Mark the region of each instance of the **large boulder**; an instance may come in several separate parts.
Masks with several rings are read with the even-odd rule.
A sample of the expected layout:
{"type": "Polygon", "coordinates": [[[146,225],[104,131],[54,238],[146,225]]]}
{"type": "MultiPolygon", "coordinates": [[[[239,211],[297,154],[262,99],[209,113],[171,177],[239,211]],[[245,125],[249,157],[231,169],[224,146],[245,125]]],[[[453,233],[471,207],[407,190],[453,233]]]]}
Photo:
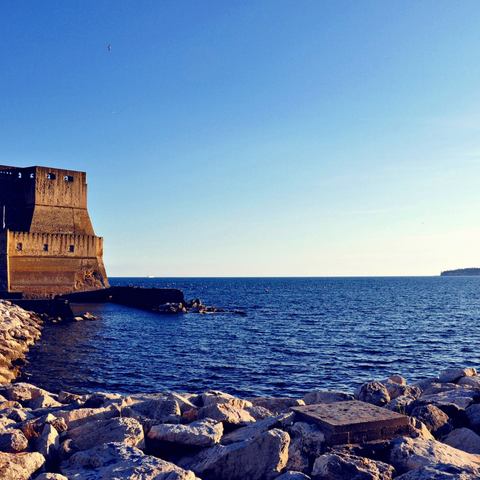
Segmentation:
{"type": "Polygon", "coordinates": [[[452,431],[443,441],[443,443],[468,453],[476,454],[480,454],[480,436],[471,430],[467,428],[460,428],[452,431]]]}
{"type": "Polygon", "coordinates": [[[386,405],[390,402],[390,397],[387,389],[384,385],[379,382],[367,382],[362,385],[356,389],[354,393],[355,399],[361,401],[382,407],[386,405]]]}
{"type": "Polygon", "coordinates": [[[52,396],[48,395],[41,395],[28,402],[28,408],[35,410],[45,408],[60,407],[64,406],[60,402],[56,401],[52,396]]]}
{"type": "Polygon", "coordinates": [[[115,418],[107,420],[101,420],[90,422],[67,431],[67,437],[73,440],[81,450],[85,450],[93,448],[104,443],[114,442],[121,443],[134,447],[145,448],[144,433],[141,424],[136,420],[132,418],[115,418]]]}
{"type": "Polygon", "coordinates": [[[148,434],[148,438],[153,440],[180,444],[199,447],[208,447],[219,443],[223,433],[223,424],[211,419],[202,419],[187,425],[177,425],[163,424],[153,426],[148,434]]]}
{"type": "Polygon", "coordinates": [[[200,419],[207,418],[219,421],[225,424],[226,427],[231,426],[236,426],[247,425],[256,421],[246,410],[227,404],[219,404],[213,405],[199,409],[196,413],[196,418],[200,419]]]}
{"type": "Polygon", "coordinates": [[[444,383],[451,382],[457,382],[460,378],[468,376],[476,376],[476,368],[466,368],[462,369],[458,368],[452,368],[443,371],[440,373],[439,378],[440,382],[444,383]]]}
{"type": "Polygon", "coordinates": [[[139,421],[148,432],[152,426],[165,423],[172,424],[177,424],[181,423],[181,411],[178,403],[175,399],[167,398],[159,398],[140,402],[124,407],[121,410],[122,417],[130,417],[139,421]]]}
{"type": "Polygon", "coordinates": [[[470,428],[478,434],[480,434],[480,404],[476,404],[472,405],[466,409],[466,413],[468,420],[468,421],[470,428]]]}
{"type": "Polygon", "coordinates": [[[59,434],[55,428],[50,424],[45,424],[44,429],[41,435],[35,439],[34,444],[35,450],[40,453],[44,456],[46,461],[45,465],[48,470],[56,469],[58,462],[59,438],[59,434]]]}
{"type": "Polygon", "coordinates": [[[325,447],[325,435],[316,425],[303,422],[297,422],[287,429],[291,439],[288,452],[288,461],[286,467],[288,470],[297,471],[304,473],[309,473],[310,468],[315,458],[324,453],[325,447]]]}
{"type": "Polygon", "coordinates": [[[350,480],[354,479],[369,480],[391,480],[394,472],[394,468],[386,463],[352,455],[341,455],[333,454],[324,454],[316,459],[311,474],[312,480],[350,480]]]}
{"type": "Polygon", "coordinates": [[[480,375],[475,375],[477,376],[467,376],[463,377],[458,381],[458,385],[460,386],[464,386],[466,385],[470,386],[474,388],[480,389],[480,375]]]}
{"type": "Polygon", "coordinates": [[[391,449],[389,456],[389,462],[400,474],[423,466],[432,465],[443,463],[465,468],[476,469],[480,468],[480,455],[476,455],[467,453],[444,444],[435,440],[426,440],[418,438],[414,439],[406,437],[400,437],[390,441],[391,449]]]}
{"type": "Polygon", "coordinates": [[[133,479],[140,480],[196,480],[194,473],[190,471],[186,471],[169,462],[144,454],[140,449],[120,443],[107,443],[88,450],[76,453],[69,460],[62,463],[60,467],[60,473],[70,479],[89,480],[129,480],[133,479]]]}
{"type": "Polygon", "coordinates": [[[265,432],[274,428],[284,429],[293,424],[294,414],[293,412],[289,412],[273,417],[269,417],[263,420],[258,421],[237,429],[224,435],[221,440],[221,445],[229,445],[253,438],[265,432]]]}
{"type": "Polygon", "coordinates": [[[8,430],[0,431],[0,451],[8,453],[17,453],[25,450],[28,446],[28,440],[20,429],[8,429],[8,430]]]}
{"type": "Polygon", "coordinates": [[[415,386],[402,385],[394,382],[388,381],[384,385],[387,390],[391,400],[392,400],[398,397],[405,396],[413,398],[418,398],[422,393],[420,388],[415,386]]]}
{"type": "Polygon", "coordinates": [[[272,429],[252,439],[226,446],[218,445],[202,451],[193,456],[185,457],[177,463],[180,467],[194,471],[203,480],[270,480],[276,477],[285,466],[288,458],[289,435],[284,431],[277,429],[272,429]]]}
{"type": "Polygon", "coordinates": [[[229,394],[214,390],[210,390],[201,394],[204,407],[208,407],[213,405],[224,404],[228,404],[242,409],[247,407],[251,407],[253,406],[250,401],[241,399],[233,396],[229,394]]]}
{"type": "Polygon", "coordinates": [[[39,452],[25,453],[21,453],[13,454],[0,452],[0,478],[3,480],[29,480],[33,478],[33,474],[43,466],[45,459],[39,452]]]}
{"type": "Polygon", "coordinates": [[[120,413],[118,408],[114,405],[107,408],[80,408],[72,410],[61,410],[55,412],[55,416],[59,418],[63,418],[68,428],[72,429],[92,421],[103,420],[107,420],[115,417],[119,417],[120,413]]]}
{"type": "Polygon", "coordinates": [[[414,409],[411,414],[411,416],[416,418],[426,425],[426,426],[435,438],[440,439],[449,434],[452,430],[452,423],[448,416],[444,412],[434,405],[425,405],[414,409]]]}

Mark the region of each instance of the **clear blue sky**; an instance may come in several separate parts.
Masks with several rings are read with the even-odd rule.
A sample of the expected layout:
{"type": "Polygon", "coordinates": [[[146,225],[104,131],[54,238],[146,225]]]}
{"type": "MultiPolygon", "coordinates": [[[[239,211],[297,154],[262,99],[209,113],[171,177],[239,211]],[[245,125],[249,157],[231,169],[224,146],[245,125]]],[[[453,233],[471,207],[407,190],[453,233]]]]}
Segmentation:
{"type": "Polygon", "coordinates": [[[104,236],[106,272],[111,276],[295,276],[438,275],[441,270],[480,265],[480,1],[472,0],[324,1],[320,0],[100,1],[1,0],[0,5],[0,164],[22,166],[39,165],[86,171],[89,188],[89,211],[97,235],[104,236]]]}

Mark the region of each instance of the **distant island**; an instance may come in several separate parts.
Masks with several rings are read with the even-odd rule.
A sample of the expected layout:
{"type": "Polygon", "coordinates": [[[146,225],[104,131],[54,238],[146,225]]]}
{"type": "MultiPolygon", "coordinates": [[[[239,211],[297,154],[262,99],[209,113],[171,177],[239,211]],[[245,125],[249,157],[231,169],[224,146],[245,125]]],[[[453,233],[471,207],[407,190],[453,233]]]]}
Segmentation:
{"type": "Polygon", "coordinates": [[[480,268],[465,268],[463,269],[449,270],[441,272],[440,276],[476,276],[480,275],[480,268]]]}

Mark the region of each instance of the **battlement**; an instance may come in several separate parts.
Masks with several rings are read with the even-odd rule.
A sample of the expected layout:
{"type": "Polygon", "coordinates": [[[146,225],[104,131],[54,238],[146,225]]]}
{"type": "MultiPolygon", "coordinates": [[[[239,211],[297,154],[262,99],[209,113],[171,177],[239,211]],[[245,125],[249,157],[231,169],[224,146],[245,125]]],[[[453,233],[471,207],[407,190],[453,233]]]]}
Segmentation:
{"type": "Polygon", "coordinates": [[[3,220],[0,232],[0,291],[16,292],[21,291],[28,297],[50,297],[56,294],[93,290],[108,287],[108,282],[103,262],[103,238],[95,236],[87,208],[87,192],[86,173],[82,172],[38,166],[24,168],[0,165],[0,207],[3,220]]]}

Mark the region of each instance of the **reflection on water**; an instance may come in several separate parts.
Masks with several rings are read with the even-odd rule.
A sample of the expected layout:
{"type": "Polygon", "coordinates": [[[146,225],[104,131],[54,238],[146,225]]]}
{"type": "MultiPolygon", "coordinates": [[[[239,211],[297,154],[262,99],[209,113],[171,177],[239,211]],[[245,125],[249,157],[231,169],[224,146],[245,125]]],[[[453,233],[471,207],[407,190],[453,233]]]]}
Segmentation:
{"type": "Polygon", "coordinates": [[[479,366],[480,277],[414,277],[409,278],[292,278],[244,279],[111,279],[112,285],[120,283],[162,287],[182,288],[187,299],[199,297],[206,303],[228,310],[244,310],[247,316],[230,313],[202,315],[192,314],[165,316],[113,304],[92,304],[79,306],[81,313],[87,311],[101,318],[97,321],[45,324],[41,341],[28,354],[27,380],[52,391],[64,389],[75,392],[106,391],[127,393],[171,390],[195,392],[215,388],[239,395],[298,395],[317,388],[338,388],[350,391],[361,382],[399,373],[411,381],[453,366],[479,366]]]}

